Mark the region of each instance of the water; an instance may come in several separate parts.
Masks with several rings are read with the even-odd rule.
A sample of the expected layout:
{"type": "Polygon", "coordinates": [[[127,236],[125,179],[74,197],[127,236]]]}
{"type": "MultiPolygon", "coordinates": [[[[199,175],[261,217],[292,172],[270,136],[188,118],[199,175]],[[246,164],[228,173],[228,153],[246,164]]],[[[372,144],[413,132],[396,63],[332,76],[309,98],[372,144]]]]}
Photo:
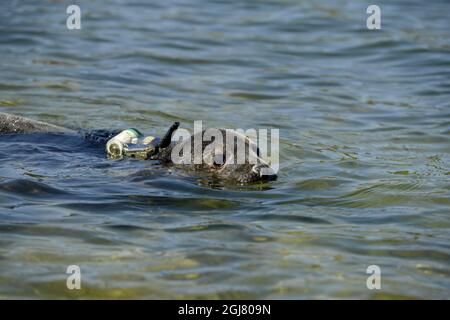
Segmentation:
{"type": "Polygon", "coordinates": [[[126,1],[79,1],[82,12],[82,31],[65,29],[66,9],[71,1],[4,1],[0,6],[0,110],[62,125],[81,128],[116,128],[137,127],[149,133],[162,134],[173,121],[180,121],[185,128],[192,129],[193,121],[202,119],[205,127],[223,126],[231,128],[280,128],[281,148],[279,180],[260,186],[238,187],[212,187],[200,179],[139,161],[109,161],[101,150],[77,138],[59,135],[9,136],[0,137],[0,298],[448,298],[450,290],[449,177],[450,85],[449,1],[378,1],[382,12],[382,31],[366,30],[367,1],[210,1],[164,1],[150,4],[143,0],[126,1]],[[82,289],[71,291],[66,288],[66,267],[75,263],[82,271],[82,289]],[[366,267],[375,264],[382,269],[382,290],[366,289],[366,267]]]}

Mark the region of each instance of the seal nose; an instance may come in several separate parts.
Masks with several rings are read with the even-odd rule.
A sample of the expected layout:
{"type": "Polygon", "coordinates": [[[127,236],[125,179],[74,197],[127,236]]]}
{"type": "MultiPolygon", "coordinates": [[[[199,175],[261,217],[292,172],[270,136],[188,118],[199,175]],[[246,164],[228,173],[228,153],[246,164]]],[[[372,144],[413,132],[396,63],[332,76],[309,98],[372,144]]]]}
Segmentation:
{"type": "Polygon", "coordinates": [[[252,171],[257,174],[258,174],[260,178],[267,179],[271,180],[276,178],[276,175],[272,169],[271,167],[266,164],[257,164],[252,167],[252,171]]]}

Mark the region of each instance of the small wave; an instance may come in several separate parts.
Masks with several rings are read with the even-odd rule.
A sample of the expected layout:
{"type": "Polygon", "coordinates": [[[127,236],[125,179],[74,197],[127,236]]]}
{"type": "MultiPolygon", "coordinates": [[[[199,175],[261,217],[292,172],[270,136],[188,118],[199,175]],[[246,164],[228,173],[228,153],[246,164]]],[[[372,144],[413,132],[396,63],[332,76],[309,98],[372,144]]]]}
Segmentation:
{"type": "Polygon", "coordinates": [[[44,183],[30,180],[22,179],[15,179],[13,180],[9,180],[5,182],[0,183],[0,191],[28,197],[45,197],[57,195],[64,195],[68,194],[66,191],[50,186],[44,183]]]}

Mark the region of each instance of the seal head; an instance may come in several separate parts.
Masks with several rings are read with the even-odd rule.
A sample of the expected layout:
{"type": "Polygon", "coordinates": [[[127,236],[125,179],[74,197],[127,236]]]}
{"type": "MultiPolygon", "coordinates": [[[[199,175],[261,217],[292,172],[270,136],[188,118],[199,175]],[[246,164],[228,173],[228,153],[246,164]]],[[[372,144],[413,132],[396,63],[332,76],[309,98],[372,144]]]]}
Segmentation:
{"type": "Polygon", "coordinates": [[[259,150],[254,142],[244,135],[233,130],[225,129],[208,129],[192,135],[188,138],[178,142],[173,142],[168,147],[161,149],[154,159],[157,159],[164,163],[173,165],[181,169],[198,172],[208,173],[212,176],[221,180],[225,180],[232,183],[243,184],[260,181],[275,180],[277,176],[267,163],[259,156],[259,150]],[[196,146],[196,141],[201,141],[201,145],[196,146]]]}

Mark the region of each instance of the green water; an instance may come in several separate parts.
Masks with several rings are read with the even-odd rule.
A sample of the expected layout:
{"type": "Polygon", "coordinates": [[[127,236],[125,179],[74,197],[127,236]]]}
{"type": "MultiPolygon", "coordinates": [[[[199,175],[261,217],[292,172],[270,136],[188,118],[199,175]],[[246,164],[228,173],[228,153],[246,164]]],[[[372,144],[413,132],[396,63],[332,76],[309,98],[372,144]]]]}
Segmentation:
{"type": "Polygon", "coordinates": [[[3,1],[0,5],[0,111],[77,128],[113,128],[136,127],[149,132],[162,133],[174,120],[191,130],[194,120],[203,120],[204,127],[255,128],[280,128],[280,168],[278,180],[261,186],[213,188],[195,177],[137,161],[110,161],[98,150],[75,137],[53,135],[0,137],[0,298],[378,298],[448,298],[450,290],[450,170],[449,166],[450,102],[450,3],[446,1],[378,1],[382,12],[382,30],[366,30],[366,8],[371,3],[364,1],[296,1],[292,0],[230,1],[162,1],[150,4],[143,0],[125,1],[78,1],[82,11],[82,30],[66,30],[66,8],[72,1],[3,1]],[[81,291],[66,289],[66,267],[73,264],[81,267],[81,291]],[[377,264],[381,269],[382,290],[366,289],[366,267],[377,264]]]}

